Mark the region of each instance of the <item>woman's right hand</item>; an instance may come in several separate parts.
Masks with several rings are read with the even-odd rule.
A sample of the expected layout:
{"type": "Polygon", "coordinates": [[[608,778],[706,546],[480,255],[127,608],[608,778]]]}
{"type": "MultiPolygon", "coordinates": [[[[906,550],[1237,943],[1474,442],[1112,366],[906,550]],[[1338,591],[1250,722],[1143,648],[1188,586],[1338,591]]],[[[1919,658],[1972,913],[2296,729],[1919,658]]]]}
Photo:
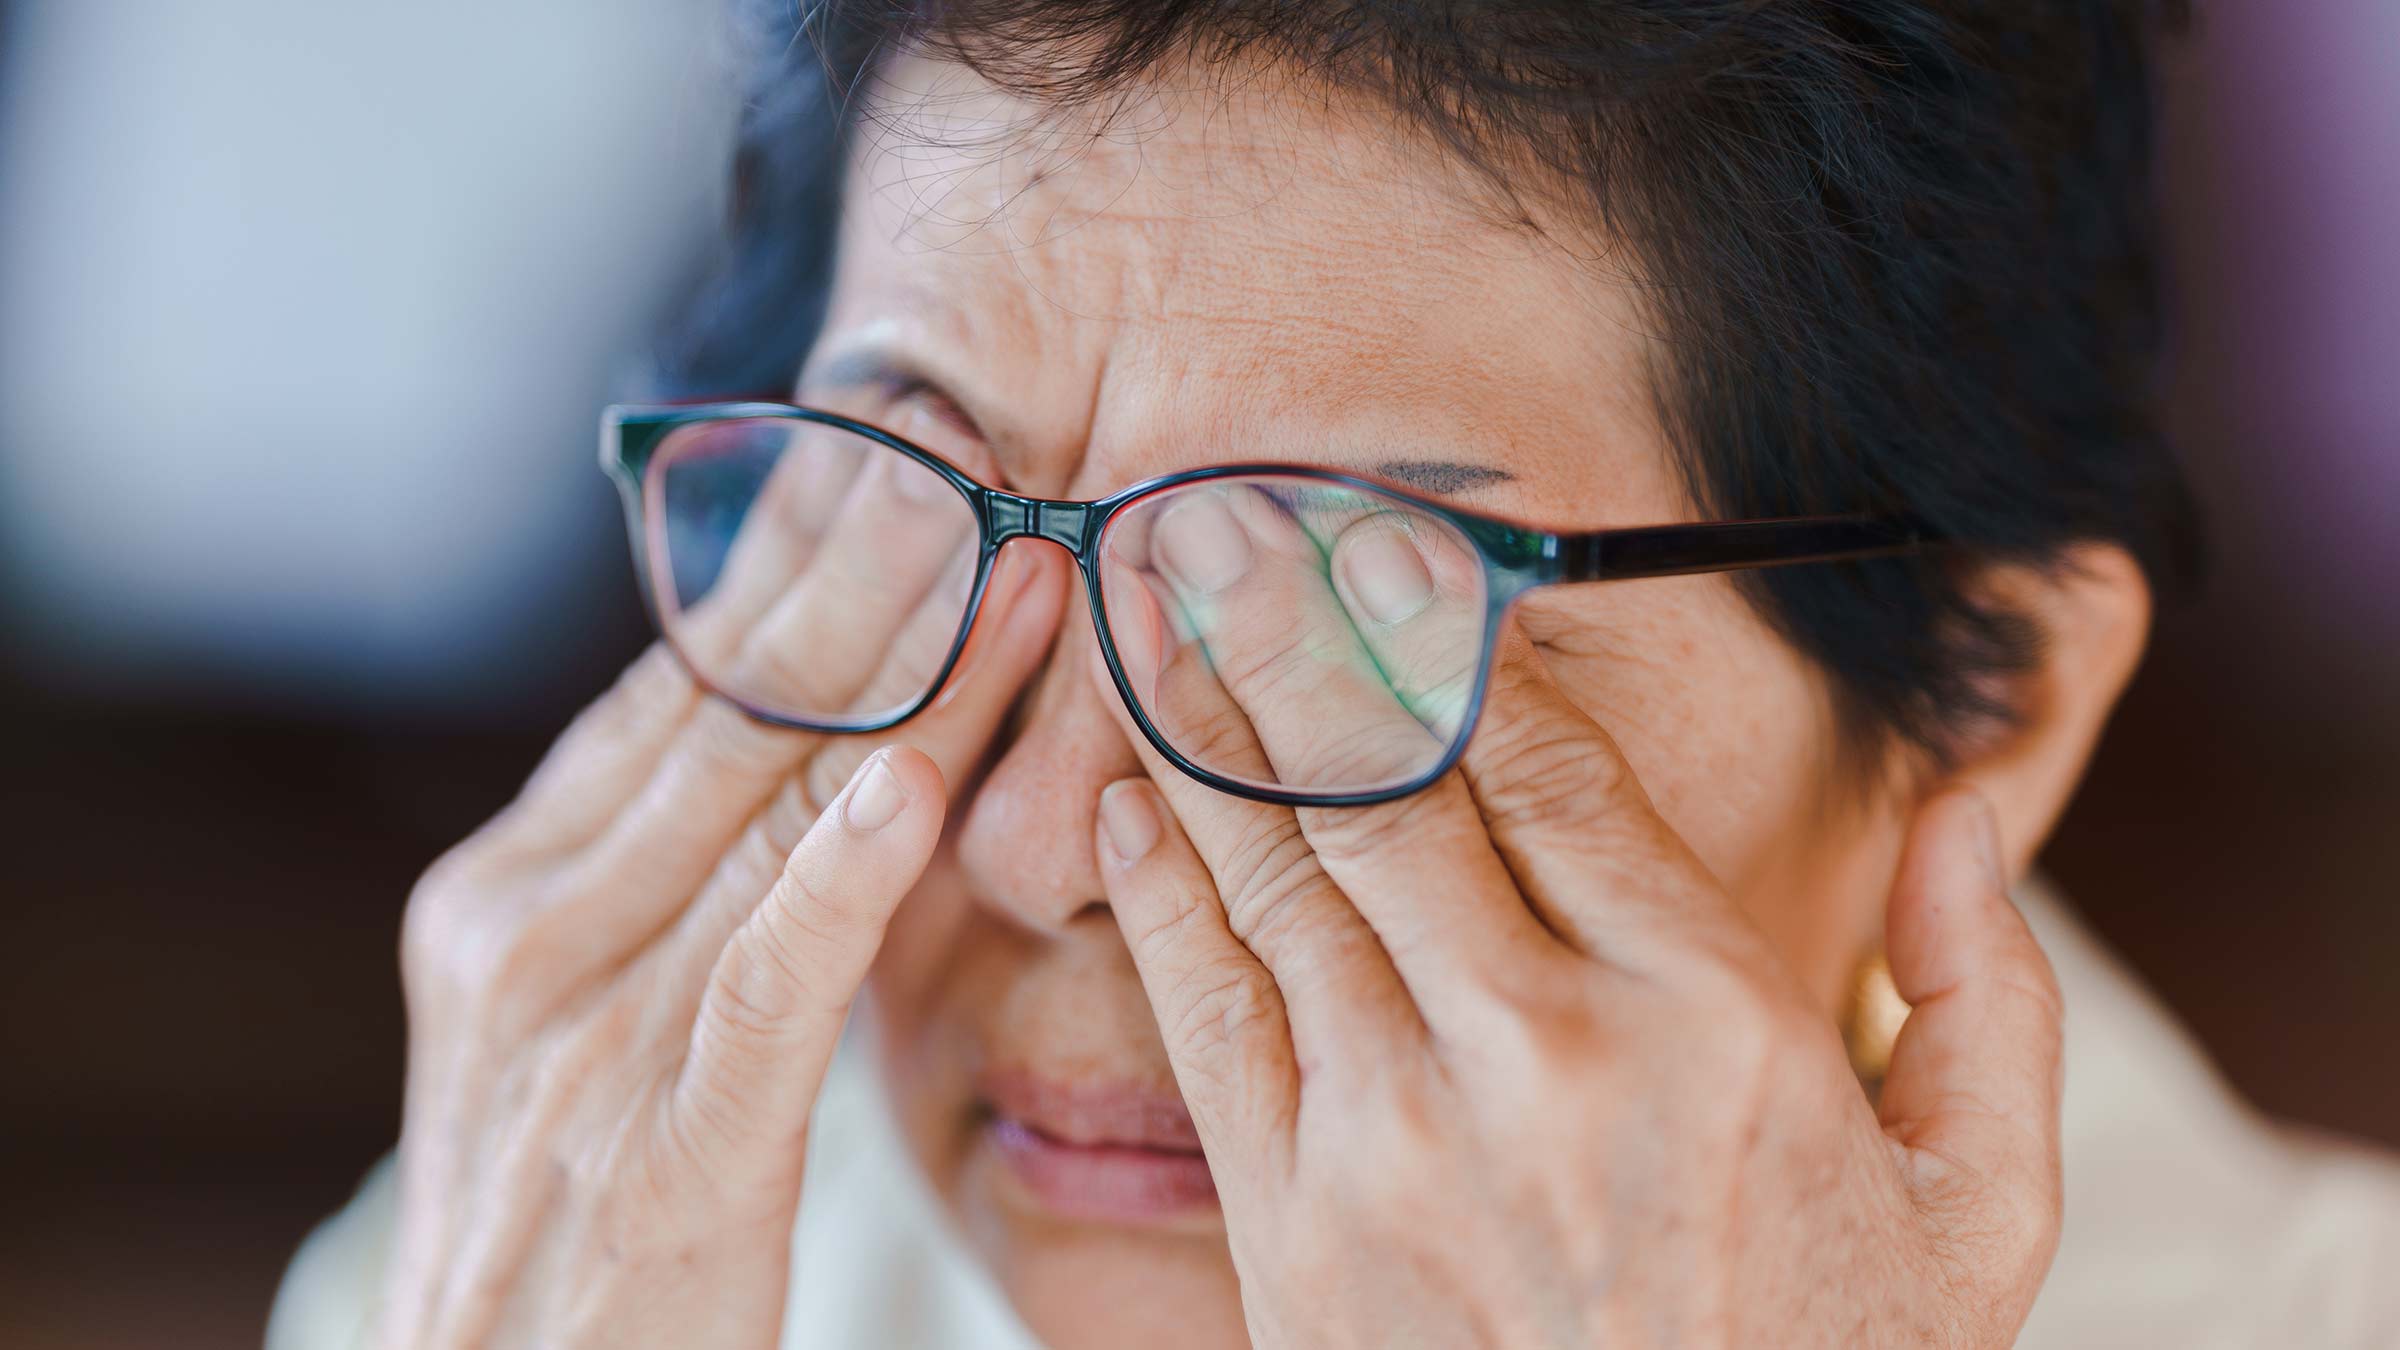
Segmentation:
{"type": "MultiPolygon", "coordinates": [[[[1011,551],[997,570],[959,679],[886,750],[858,737],[819,737],[762,726],[699,690],[664,648],[651,649],[564,734],[514,804],[429,870],[409,902],[401,946],[410,1040],[399,1170],[399,1220],[376,1323],[380,1345],[769,1346],[779,1332],[810,1111],[846,1014],[895,907],[927,865],[943,824],[945,784],[969,775],[1024,681],[1048,651],[1067,570],[1044,549],[1011,551]]],[[[813,632],[847,632],[891,652],[911,606],[870,603],[851,590],[858,614],[808,617],[813,632]]],[[[780,610],[761,616],[746,648],[772,656],[780,610]]]]}

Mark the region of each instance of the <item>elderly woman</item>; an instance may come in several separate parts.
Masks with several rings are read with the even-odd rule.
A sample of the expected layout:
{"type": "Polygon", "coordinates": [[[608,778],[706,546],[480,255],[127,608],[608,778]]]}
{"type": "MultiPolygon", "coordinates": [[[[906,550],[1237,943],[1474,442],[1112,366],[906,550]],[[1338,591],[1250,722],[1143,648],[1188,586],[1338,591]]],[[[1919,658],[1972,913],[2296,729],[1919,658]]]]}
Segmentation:
{"type": "Polygon", "coordinates": [[[277,1310],[276,1345],[1323,1346],[2393,1344],[2399,1186],[2388,1164],[2293,1143],[2243,1113],[2168,1024],[2026,875],[2143,649],[2153,594],[2185,552],[2184,500],[2143,398],[2152,353],[2142,15],[2101,0],[2007,12],[1920,0],[1835,5],[1686,0],[1324,5],[963,0],[914,7],[815,5],[800,31],[761,31],[730,268],[680,355],[692,387],[779,400],[613,411],[603,440],[664,642],[571,727],[513,805],[425,877],[404,923],[411,1062],[397,1159],[301,1254],[277,1310]]]}

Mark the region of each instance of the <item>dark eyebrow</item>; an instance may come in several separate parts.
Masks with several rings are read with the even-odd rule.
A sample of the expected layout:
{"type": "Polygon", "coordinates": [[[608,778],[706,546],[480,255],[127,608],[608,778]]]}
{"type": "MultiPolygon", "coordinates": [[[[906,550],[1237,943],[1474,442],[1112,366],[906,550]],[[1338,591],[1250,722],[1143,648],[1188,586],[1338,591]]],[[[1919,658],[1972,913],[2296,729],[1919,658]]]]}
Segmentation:
{"type": "Polygon", "coordinates": [[[1516,476],[1505,470],[1490,466],[1439,460],[1393,460],[1370,465],[1369,472],[1423,492],[1438,495],[1450,495],[1501,482],[1512,481],[1516,476]]]}

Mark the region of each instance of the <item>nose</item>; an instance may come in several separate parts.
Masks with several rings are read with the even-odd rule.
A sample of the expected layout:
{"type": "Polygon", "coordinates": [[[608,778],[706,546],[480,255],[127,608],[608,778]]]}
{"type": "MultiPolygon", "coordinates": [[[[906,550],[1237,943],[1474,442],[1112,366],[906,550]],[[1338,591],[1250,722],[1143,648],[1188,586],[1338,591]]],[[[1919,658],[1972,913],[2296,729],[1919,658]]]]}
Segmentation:
{"type": "Polygon", "coordinates": [[[958,858],[976,898],[1026,928],[1057,932],[1083,910],[1106,902],[1093,850],[1098,798],[1106,784],[1141,772],[1141,765],[1101,690],[1088,672],[1095,639],[1085,607],[1071,604],[1046,664],[1035,676],[1004,733],[998,755],[968,807],[958,835],[958,858]]]}

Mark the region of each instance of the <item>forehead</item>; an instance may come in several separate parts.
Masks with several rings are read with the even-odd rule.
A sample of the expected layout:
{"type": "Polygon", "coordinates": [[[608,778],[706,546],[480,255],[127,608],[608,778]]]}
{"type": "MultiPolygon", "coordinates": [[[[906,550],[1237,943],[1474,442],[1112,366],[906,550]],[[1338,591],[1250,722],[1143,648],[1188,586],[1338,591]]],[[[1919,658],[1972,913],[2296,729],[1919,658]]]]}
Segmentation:
{"type": "Polygon", "coordinates": [[[1516,505],[1557,516],[1569,494],[1668,513],[1678,495],[1650,400],[1651,341],[1631,271],[1608,241],[1528,217],[1485,178],[1403,128],[1391,110],[1267,71],[1156,76],[1103,108],[1060,111],[1025,105],[958,66],[914,57],[891,65],[860,120],[846,196],[836,287],[820,358],[871,348],[927,370],[993,438],[1047,459],[1065,482],[1093,483],[1202,462],[1257,458],[1364,463],[1395,452],[1505,468],[1521,481],[1516,505]]]}

